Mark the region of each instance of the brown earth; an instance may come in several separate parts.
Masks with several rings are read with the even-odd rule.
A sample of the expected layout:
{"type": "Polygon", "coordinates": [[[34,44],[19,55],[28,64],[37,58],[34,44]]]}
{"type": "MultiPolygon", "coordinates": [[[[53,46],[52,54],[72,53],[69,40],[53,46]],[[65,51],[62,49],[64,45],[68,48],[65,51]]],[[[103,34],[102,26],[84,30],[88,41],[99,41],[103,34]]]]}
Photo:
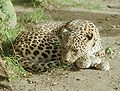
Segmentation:
{"type": "Polygon", "coordinates": [[[79,19],[83,19],[91,21],[98,27],[99,27],[100,30],[103,30],[101,31],[102,35],[107,36],[113,36],[120,35],[120,12],[118,11],[119,12],[109,11],[84,11],[86,10],[79,11],[78,9],[76,10],[72,9],[74,10],[69,11],[71,10],[62,10],[50,12],[48,12],[52,17],[54,20],[66,20],[79,19]]]}
{"type": "Polygon", "coordinates": [[[109,46],[116,52],[106,58],[105,60],[110,62],[111,67],[109,71],[106,72],[98,70],[87,69],[83,70],[81,69],[78,71],[72,71],[59,69],[55,70],[50,73],[48,73],[33,75],[32,77],[28,78],[24,78],[15,82],[12,84],[14,89],[14,91],[120,91],[120,66],[119,68],[120,60],[120,36],[111,37],[113,36],[109,37],[102,37],[102,40],[104,47],[108,47],[109,46]]]}

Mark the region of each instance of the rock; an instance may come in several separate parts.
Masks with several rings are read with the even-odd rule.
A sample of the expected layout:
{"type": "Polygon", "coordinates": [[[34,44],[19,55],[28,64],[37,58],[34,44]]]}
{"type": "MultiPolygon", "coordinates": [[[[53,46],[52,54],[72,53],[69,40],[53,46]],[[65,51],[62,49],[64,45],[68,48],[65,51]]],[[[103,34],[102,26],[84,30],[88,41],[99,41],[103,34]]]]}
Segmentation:
{"type": "Polygon", "coordinates": [[[111,19],[109,18],[104,19],[107,21],[108,21],[111,19]]]}
{"type": "Polygon", "coordinates": [[[116,28],[120,28],[120,25],[116,25],[116,28]]]}
{"type": "Polygon", "coordinates": [[[116,28],[116,26],[114,25],[110,26],[113,28],[116,28]]]}
{"type": "Polygon", "coordinates": [[[11,85],[10,87],[10,83],[8,75],[4,67],[3,66],[2,62],[1,64],[1,59],[0,61],[0,91],[13,91],[11,85]]]}
{"type": "Polygon", "coordinates": [[[0,0],[0,28],[1,30],[0,31],[5,29],[8,28],[14,28],[16,26],[17,22],[16,14],[13,6],[10,0],[0,0]]]}

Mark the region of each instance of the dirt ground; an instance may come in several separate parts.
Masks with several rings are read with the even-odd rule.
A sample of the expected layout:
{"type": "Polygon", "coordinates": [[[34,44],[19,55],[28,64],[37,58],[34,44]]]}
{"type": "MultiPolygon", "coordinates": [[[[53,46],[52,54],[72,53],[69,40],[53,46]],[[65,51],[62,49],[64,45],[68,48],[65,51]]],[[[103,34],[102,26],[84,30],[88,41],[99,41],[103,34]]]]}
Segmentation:
{"type": "Polygon", "coordinates": [[[12,84],[14,91],[120,91],[120,48],[120,13],[119,11],[115,12],[106,11],[100,12],[99,11],[95,12],[91,11],[84,11],[86,12],[81,11],[77,11],[59,10],[61,11],[56,11],[48,12],[52,17],[55,20],[66,20],[78,18],[85,19],[89,20],[95,23],[95,25],[99,27],[101,29],[100,33],[102,37],[102,41],[104,48],[109,47],[111,47],[114,51],[114,53],[105,58],[105,60],[110,62],[111,67],[109,71],[106,72],[97,70],[87,69],[83,70],[81,69],[78,71],[72,71],[59,69],[51,71],[50,73],[36,74],[31,77],[27,78],[23,78],[12,83],[12,84]]]}
{"type": "Polygon", "coordinates": [[[120,91],[120,66],[119,68],[120,60],[120,36],[114,36],[116,37],[109,36],[111,37],[102,37],[102,42],[105,48],[109,46],[113,48],[115,52],[116,53],[114,53],[105,59],[105,60],[110,62],[111,68],[110,70],[106,72],[97,70],[88,69],[82,70],[82,69],[78,71],[72,71],[59,69],[55,70],[50,73],[48,73],[33,75],[32,77],[28,78],[24,78],[13,83],[13,85],[14,91],[120,91]]]}

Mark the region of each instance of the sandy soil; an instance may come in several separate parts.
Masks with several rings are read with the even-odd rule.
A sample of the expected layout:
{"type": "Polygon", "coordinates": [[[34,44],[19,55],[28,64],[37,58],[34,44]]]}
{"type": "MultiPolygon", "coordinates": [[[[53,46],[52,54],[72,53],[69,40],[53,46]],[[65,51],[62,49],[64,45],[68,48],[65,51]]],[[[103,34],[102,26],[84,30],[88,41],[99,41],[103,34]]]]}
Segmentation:
{"type": "Polygon", "coordinates": [[[15,82],[13,85],[14,91],[120,91],[120,66],[119,68],[120,60],[120,36],[112,37],[113,36],[109,37],[102,37],[102,40],[104,47],[108,47],[109,46],[113,48],[115,52],[116,53],[114,53],[106,58],[105,60],[109,61],[111,66],[111,68],[110,70],[106,72],[97,70],[87,69],[83,70],[81,69],[78,71],[72,71],[59,69],[55,70],[50,73],[48,73],[33,75],[32,77],[28,78],[24,78],[15,82]]]}
{"type": "Polygon", "coordinates": [[[23,78],[12,83],[14,91],[120,91],[120,65],[119,67],[120,61],[120,13],[118,12],[113,14],[111,11],[111,13],[103,12],[96,12],[70,11],[63,10],[61,11],[57,11],[47,12],[52,16],[54,20],[67,20],[71,19],[80,18],[89,20],[93,22],[101,29],[100,33],[102,37],[102,41],[104,48],[109,47],[111,47],[115,52],[107,57],[106,58],[105,60],[109,61],[111,66],[110,70],[106,72],[97,70],[87,69],[83,70],[81,69],[78,71],[73,71],[58,69],[51,71],[53,72],[47,73],[33,75],[32,77],[27,78],[23,78]]]}

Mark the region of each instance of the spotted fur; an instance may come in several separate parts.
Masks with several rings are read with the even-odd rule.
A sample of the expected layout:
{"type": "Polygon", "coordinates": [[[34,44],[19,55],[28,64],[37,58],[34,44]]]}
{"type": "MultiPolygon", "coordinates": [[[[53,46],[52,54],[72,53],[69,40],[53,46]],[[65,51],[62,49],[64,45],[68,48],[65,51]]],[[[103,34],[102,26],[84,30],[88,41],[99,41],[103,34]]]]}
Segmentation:
{"type": "Polygon", "coordinates": [[[16,38],[13,45],[14,45],[14,50],[16,57],[20,58],[19,59],[19,61],[23,66],[24,68],[30,71],[38,72],[39,71],[44,71],[48,70],[53,67],[62,63],[76,63],[76,65],[80,68],[88,68],[92,66],[93,66],[98,69],[103,70],[108,70],[109,68],[109,63],[105,63],[108,65],[106,66],[101,65],[104,63],[105,64],[100,57],[96,56],[97,53],[102,50],[101,40],[99,34],[99,32],[97,28],[92,22],[86,20],[82,20],[76,19],[75,20],[62,22],[55,22],[39,25],[37,25],[19,34],[16,38]]]}

